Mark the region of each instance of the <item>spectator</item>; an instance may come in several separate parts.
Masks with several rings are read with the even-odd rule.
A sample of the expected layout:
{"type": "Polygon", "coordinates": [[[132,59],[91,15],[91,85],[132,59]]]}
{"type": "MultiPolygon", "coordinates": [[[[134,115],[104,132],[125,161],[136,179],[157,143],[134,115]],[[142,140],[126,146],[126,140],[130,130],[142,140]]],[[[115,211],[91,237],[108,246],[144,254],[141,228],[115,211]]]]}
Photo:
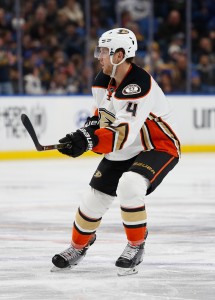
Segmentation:
{"type": "Polygon", "coordinates": [[[147,0],[132,0],[134,1],[126,0],[120,0],[119,3],[119,11],[127,11],[131,13],[132,19],[134,21],[136,21],[141,20],[145,18],[149,15],[150,5],[149,1],[147,0]]]}
{"type": "Polygon", "coordinates": [[[22,14],[24,19],[27,21],[32,19],[34,15],[34,0],[29,0],[27,1],[26,1],[22,9],[22,14]]]}
{"type": "Polygon", "coordinates": [[[71,22],[67,24],[67,25],[65,28],[65,32],[64,39],[62,42],[62,46],[64,51],[68,57],[69,57],[75,54],[80,54],[84,55],[85,47],[84,40],[77,32],[77,24],[71,22]]]}
{"type": "Polygon", "coordinates": [[[175,36],[180,33],[185,33],[185,29],[183,20],[182,19],[181,14],[180,12],[176,10],[172,10],[168,15],[167,20],[166,22],[163,22],[158,30],[157,36],[159,40],[160,45],[164,48],[164,55],[166,50],[167,52],[168,46],[171,42],[172,37],[175,36]]]}
{"type": "Polygon", "coordinates": [[[38,68],[33,68],[31,73],[28,74],[24,76],[24,89],[26,94],[36,95],[43,94],[44,92],[42,88],[41,81],[39,76],[39,72],[38,68]]]}
{"type": "Polygon", "coordinates": [[[63,40],[64,36],[64,30],[68,23],[69,23],[69,19],[68,16],[61,11],[58,11],[55,27],[55,30],[57,34],[57,37],[59,41],[63,40]]]}
{"type": "Polygon", "coordinates": [[[210,29],[209,36],[210,40],[212,45],[213,53],[215,53],[215,28],[211,30],[210,29]]]}
{"type": "Polygon", "coordinates": [[[173,93],[174,91],[174,89],[172,79],[171,72],[166,70],[167,71],[163,70],[165,71],[162,71],[159,77],[159,85],[164,92],[164,93],[168,94],[169,93],[173,93]]]}
{"type": "Polygon", "coordinates": [[[198,55],[197,50],[199,46],[199,33],[195,26],[193,24],[191,31],[191,44],[192,58],[192,62],[196,64],[198,61],[198,55]]]}
{"type": "Polygon", "coordinates": [[[40,41],[41,44],[45,43],[45,40],[49,32],[48,27],[49,29],[49,24],[48,24],[46,19],[47,15],[47,11],[45,7],[43,6],[39,6],[36,10],[31,28],[30,29],[30,34],[32,38],[32,39],[36,39],[40,41]]]}
{"type": "Polygon", "coordinates": [[[127,28],[127,25],[132,22],[133,22],[133,19],[130,11],[126,10],[123,10],[121,14],[121,25],[123,28],[127,28]]]}
{"type": "Polygon", "coordinates": [[[108,29],[113,25],[113,19],[109,16],[107,15],[107,11],[102,8],[100,0],[92,0],[90,3],[90,9],[91,23],[91,27],[93,27],[96,29],[97,37],[107,30],[108,29]]]}
{"type": "Polygon", "coordinates": [[[67,16],[70,21],[75,22],[79,25],[77,26],[83,27],[84,25],[84,18],[82,9],[79,3],[75,0],[67,0],[66,5],[60,10],[60,14],[61,13],[67,16]]]}
{"type": "Polygon", "coordinates": [[[174,63],[178,60],[178,57],[181,56],[179,55],[183,53],[182,48],[181,50],[180,46],[174,44],[170,45],[170,46],[168,50],[168,57],[171,62],[174,63]]]}
{"type": "Polygon", "coordinates": [[[71,94],[78,93],[84,93],[83,88],[83,80],[84,68],[85,68],[83,60],[81,55],[75,54],[77,55],[73,55],[70,59],[66,69],[66,72],[68,76],[68,84],[67,93],[71,94]],[[81,79],[80,81],[80,77],[81,75],[81,79]]]}
{"type": "Polygon", "coordinates": [[[208,55],[212,63],[215,63],[215,55],[214,53],[211,39],[207,37],[202,37],[199,42],[199,45],[197,52],[199,58],[200,56],[206,54],[204,55],[208,55]]]}
{"type": "Polygon", "coordinates": [[[2,9],[0,6],[0,32],[3,32],[3,30],[11,30],[11,25],[9,21],[8,20],[7,15],[3,7],[2,9]]]}
{"type": "Polygon", "coordinates": [[[37,64],[39,71],[39,76],[41,81],[42,87],[43,90],[46,91],[49,89],[51,77],[53,72],[53,65],[52,58],[50,55],[48,47],[41,47],[39,50],[38,54],[40,58],[40,62],[37,64]]]}
{"type": "Polygon", "coordinates": [[[214,10],[212,4],[211,6],[207,4],[214,2],[213,0],[208,0],[210,1],[192,1],[192,20],[196,27],[198,31],[200,36],[206,35],[208,31],[207,25],[209,22],[211,17],[211,13],[212,11],[212,15],[214,10]]]}
{"type": "Polygon", "coordinates": [[[15,57],[11,52],[7,50],[4,44],[4,40],[1,36],[0,38],[0,95],[12,95],[13,93],[13,89],[10,76],[10,69],[12,65],[13,65],[15,61],[15,57]]]}
{"type": "Polygon", "coordinates": [[[58,11],[57,1],[55,0],[48,0],[47,3],[47,17],[46,17],[48,24],[54,24],[56,22],[58,11]]]}
{"type": "Polygon", "coordinates": [[[192,93],[200,93],[202,92],[201,79],[199,73],[196,71],[192,71],[191,76],[191,89],[192,93]]]}
{"type": "Polygon", "coordinates": [[[149,47],[149,48],[144,57],[144,68],[147,69],[148,72],[153,74],[157,81],[158,80],[160,72],[163,70],[167,68],[167,66],[161,56],[160,48],[158,44],[159,43],[153,42],[149,47]]]}
{"type": "Polygon", "coordinates": [[[196,65],[196,70],[197,70],[199,74],[201,79],[202,87],[203,92],[208,93],[208,92],[213,93],[215,93],[215,85],[214,87],[215,80],[214,82],[215,76],[215,66],[212,62],[209,55],[205,54],[202,54],[199,59],[199,62],[197,66],[196,65]]]}
{"type": "Polygon", "coordinates": [[[50,84],[50,88],[48,92],[50,94],[55,94],[59,95],[63,94],[67,94],[67,77],[66,73],[62,72],[60,73],[56,72],[54,75],[52,80],[50,84]]]}
{"type": "Polygon", "coordinates": [[[181,53],[177,56],[175,66],[175,70],[176,74],[174,83],[175,91],[179,93],[185,93],[186,89],[187,71],[187,59],[185,54],[183,53],[181,53]]]}

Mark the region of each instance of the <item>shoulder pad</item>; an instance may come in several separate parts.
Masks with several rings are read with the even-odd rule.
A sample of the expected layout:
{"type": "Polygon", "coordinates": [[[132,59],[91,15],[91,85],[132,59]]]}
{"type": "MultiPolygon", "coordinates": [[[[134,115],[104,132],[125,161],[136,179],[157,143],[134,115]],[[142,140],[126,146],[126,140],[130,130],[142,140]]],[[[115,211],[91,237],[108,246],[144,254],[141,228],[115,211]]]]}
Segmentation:
{"type": "Polygon", "coordinates": [[[117,89],[115,95],[116,98],[121,99],[136,99],[141,98],[147,95],[149,92],[151,88],[151,76],[143,69],[139,67],[134,64],[132,64],[132,68],[130,72],[127,75],[124,80],[117,89]]]}
{"type": "Polygon", "coordinates": [[[110,76],[106,75],[101,71],[102,72],[99,72],[94,80],[92,87],[94,87],[107,88],[110,80],[110,76]]]}

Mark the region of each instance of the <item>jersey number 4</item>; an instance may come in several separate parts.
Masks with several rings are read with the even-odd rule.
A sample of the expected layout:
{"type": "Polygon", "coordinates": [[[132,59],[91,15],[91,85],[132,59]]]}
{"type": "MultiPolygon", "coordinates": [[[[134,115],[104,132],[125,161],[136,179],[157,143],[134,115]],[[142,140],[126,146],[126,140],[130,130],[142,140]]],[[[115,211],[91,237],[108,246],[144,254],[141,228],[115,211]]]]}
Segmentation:
{"type": "Polygon", "coordinates": [[[136,116],[136,113],[138,104],[137,103],[129,102],[128,102],[127,106],[126,111],[132,113],[132,116],[136,116]]]}

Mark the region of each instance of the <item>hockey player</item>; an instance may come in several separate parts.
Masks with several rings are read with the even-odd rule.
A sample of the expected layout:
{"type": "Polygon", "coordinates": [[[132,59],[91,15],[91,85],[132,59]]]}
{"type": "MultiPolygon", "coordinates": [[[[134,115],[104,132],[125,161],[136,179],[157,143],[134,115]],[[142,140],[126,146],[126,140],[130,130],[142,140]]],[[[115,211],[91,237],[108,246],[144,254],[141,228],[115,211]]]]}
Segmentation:
{"type": "Polygon", "coordinates": [[[100,38],[94,56],[99,60],[102,70],[95,79],[92,90],[97,109],[94,115],[88,119],[84,127],[60,139],[60,143],[68,143],[68,147],[59,151],[64,154],[73,157],[77,157],[90,150],[104,155],[90,182],[90,187],[88,193],[84,195],[77,212],[72,230],[72,240],[69,248],[53,257],[52,261],[55,266],[52,271],[73,267],[78,264],[85,255],[87,250],[94,242],[96,238],[95,234],[104,214],[108,209],[116,196],[119,200],[123,225],[128,242],[124,250],[115,263],[119,275],[124,275],[137,273],[138,266],[143,261],[144,246],[147,235],[147,218],[145,204],[145,196],[153,192],[168,173],[178,162],[180,154],[180,144],[175,132],[175,125],[170,105],[160,88],[150,74],[132,62],[137,48],[137,42],[134,33],[125,28],[118,28],[105,32],[100,38]]]}

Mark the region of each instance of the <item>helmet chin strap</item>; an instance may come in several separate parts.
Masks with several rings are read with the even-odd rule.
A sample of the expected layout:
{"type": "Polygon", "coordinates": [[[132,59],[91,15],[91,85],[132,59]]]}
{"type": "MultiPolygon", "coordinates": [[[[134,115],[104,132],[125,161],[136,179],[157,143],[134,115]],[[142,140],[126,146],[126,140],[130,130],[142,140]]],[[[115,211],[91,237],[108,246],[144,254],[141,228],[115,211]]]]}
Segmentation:
{"type": "Polygon", "coordinates": [[[113,63],[113,55],[110,56],[110,61],[112,65],[113,66],[111,75],[109,76],[112,78],[114,78],[116,72],[117,66],[118,66],[123,63],[126,59],[126,57],[124,57],[122,61],[117,64],[113,63]]]}

